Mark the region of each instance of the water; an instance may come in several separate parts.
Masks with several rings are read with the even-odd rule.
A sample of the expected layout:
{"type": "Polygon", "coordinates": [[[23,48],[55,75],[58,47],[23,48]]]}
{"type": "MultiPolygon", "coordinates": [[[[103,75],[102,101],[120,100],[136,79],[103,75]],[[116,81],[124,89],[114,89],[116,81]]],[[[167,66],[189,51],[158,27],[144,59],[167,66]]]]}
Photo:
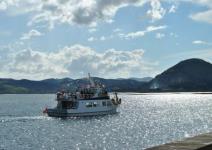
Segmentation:
{"type": "Polygon", "coordinates": [[[57,150],[62,149],[80,149],[84,150],[95,149],[101,150],[102,149],[142,149],[156,145],[180,139],[202,133],[212,131],[212,95],[206,94],[148,94],[144,95],[134,94],[123,94],[120,94],[123,103],[119,109],[120,114],[100,117],[66,119],[59,119],[43,116],[42,111],[45,106],[54,106],[56,101],[53,101],[54,95],[0,95],[0,149],[12,150],[35,149],[53,149],[57,150]]]}

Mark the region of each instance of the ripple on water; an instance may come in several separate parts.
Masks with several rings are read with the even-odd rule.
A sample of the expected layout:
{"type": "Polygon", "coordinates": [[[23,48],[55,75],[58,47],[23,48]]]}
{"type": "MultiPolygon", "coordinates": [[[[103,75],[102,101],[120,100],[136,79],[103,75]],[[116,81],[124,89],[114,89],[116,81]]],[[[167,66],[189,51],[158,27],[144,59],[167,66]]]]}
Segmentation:
{"type": "Polygon", "coordinates": [[[83,149],[143,149],[147,147],[164,143],[170,141],[175,140],[205,132],[212,131],[212,122],[211,117],[212,109],[212,100],[211,95],[191,94],[148,94],[142,95],[138,94],[123,94],[120,95],[123,101],[118,114],[98,117],[62,119],[57,119],[44,116],[41,115],[42,106],[52,106],[52,95],[7,95],[2,98],[0,95],[0,123],[2,130],[0,130],[0,141],[4,141],[0,145],[0,149],[83,149]],[[6,110],[5,108],[16,105],[15,109],[6,110]],[[8,102],[8,99],[15,99],[8,102]]]}

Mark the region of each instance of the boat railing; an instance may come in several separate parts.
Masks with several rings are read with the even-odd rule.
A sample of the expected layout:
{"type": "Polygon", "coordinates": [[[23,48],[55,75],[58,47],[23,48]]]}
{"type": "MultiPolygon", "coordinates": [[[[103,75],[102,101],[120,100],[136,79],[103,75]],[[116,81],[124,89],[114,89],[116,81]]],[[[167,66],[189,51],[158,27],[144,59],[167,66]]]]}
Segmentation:
{"type": "Polygon", "coordinates": [[[77,99],[77,96],[72,94],[73,95],[64,94],[62,95],[57,95],[56,100],[57,101],[73,101],[77,99]]]}
{"type": "Polygon", "coordinates": [[[99,97],[99,98],[104,97],[109,97],[109,95],[107,94],[101,94],[97,96],[94,94],[80,94],[79,97],[81,99],[91,99],[99,97]]]}
{"type": "Polygon", "coordinates": [[[56,100],[57,101],[74,101],[78,99],[91,99],[96,98],[109,97],[108,93],[107,92],[105,93],[97,93],[99,94],[95,93],[75,93],[77,94],[69,93],[57,93],[56,100]]]}

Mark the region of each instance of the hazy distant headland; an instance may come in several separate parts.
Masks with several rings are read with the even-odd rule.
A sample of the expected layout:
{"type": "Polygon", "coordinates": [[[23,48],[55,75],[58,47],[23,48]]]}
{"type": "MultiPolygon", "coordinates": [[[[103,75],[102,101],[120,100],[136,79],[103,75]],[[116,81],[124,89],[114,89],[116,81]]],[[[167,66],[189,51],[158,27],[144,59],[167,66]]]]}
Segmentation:
{"type": "MultiPolygon", "coordinates": [[[[94,80],[103,84],[107,87],[109,91],[128,92],[207,92],[212,91],[212,64],[203,60],[199,59],[189,59],[183,61],[168,69],[154,78],[149,77],[143,78],[136,78],[122,79],[124,78],[116,79],[106,79],[102,78],[94,77],[94,80]]],[[[39,81],[25,80],[27,79],[18,80],[2,78],[0,80],[0,94],[13,94],[44,93],[54,93],[61,89],[68,89],[73,90],[82,85],[86,84],[88,81],[86,78],[78,79],[65,78],[61,79],[48,79],[39,81]]]]}

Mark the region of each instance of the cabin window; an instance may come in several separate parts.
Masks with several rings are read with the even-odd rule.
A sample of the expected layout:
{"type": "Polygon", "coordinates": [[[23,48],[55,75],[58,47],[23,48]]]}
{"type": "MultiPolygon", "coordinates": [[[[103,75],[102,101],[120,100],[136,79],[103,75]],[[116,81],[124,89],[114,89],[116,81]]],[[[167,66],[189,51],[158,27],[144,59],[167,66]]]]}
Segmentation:
{"type": "Polygon", "coordinates": [[[77,107],[77,102],[67,101],[62,101],[62,109],[76,109],[77,107]]]}
{"type": "Polygon", "coordinates": [[[98,103],[96,102],[87,102],[86,105],[86,107],[97,107],[98,105],[98,103]]]}
{"type": "Polygon", "coordinates": [[[103,101],[102,104],[104,106],[106,106],[106,101],[103,101]]]}
{"type": "Polygon", "coordinates": [[[86,107],[92,107],[92,102],[87,102],[86,105],[86,107]]]}
{"type": "Polygon", "coordinates": [[[77,102],[72,102],[72,109],[76,109],[78,104],[77,102]]]}
{"type": "Polygon", "coordinates": [[[97,102],[93,102],[93,107],[97,107],[98,103],[97,102]]]}

